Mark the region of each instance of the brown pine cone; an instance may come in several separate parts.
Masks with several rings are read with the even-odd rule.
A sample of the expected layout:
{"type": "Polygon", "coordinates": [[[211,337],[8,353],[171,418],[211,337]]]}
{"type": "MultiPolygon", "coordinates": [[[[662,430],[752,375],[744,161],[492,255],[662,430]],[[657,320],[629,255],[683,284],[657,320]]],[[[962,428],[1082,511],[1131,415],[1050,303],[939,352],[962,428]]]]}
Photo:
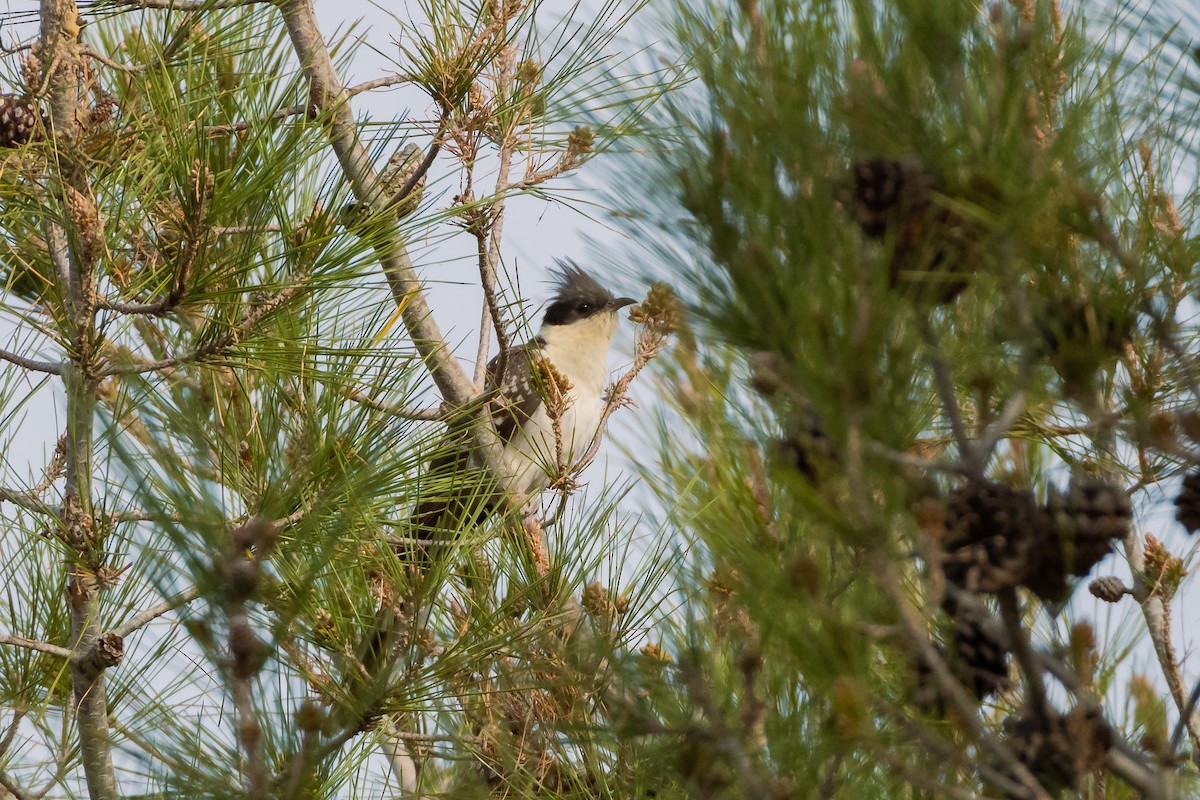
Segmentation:
{"type": "Polygon", "coordinates": [[[951,651],[956,658],[955,670],[980,701],[1008,686],[1008,671],[1009,651],[998,623],[988,615],[975,611],[964,609],[954,618],[951,638],[952,646],[951,651]]]}
{"type": "Polygon", "coordinates": [[[852,216],[867,237],[882,239],[892,229],[894,237],[892,259],[889,266],[891,287],[910,291],[919,297],[939,303],[949,303],[969,285],[964,274],[970,270],[974,235],[966,221],[948,208],[933,204],[934,179],[918,160],[903,161],[875,158],[852,164],[853,192],[849,205],[852,216]]]}
{"type": "Polygon", "coordinates": [[[1117,603],[1130,591],[1124,584],[1122,580],[1115,576],[1105,576],[1092,580],[1088,586],[1089,592],[1095,597],[1109,603],[1117,603]]]}
{"type": "Polygon", "coordinates": [[[30,141],[38,130],[38,111],[32,103],[11,95],[0,95],[0,147],[14,147],[30,141]]]}
{"type": "Polygon", "coordinates": [[[1115,540],[1123,537],[1129,528],[1132,511],[1128,497],[1122,489],[1102,480],[1088,478],[1073,480],[1067,494],[1052,493],[1044,514],[1048,523],[1042,535],[1037,538],[1029,554],[1032,567],[1022,583],[1046,602],[1064,602],[1070,594],[1069,576],[1086,577],[1095,565],[1112,552],[1115,540]]]}
{"type": "Polygon", "coordinates": [[[1189,533],[1196,533],[1200,528],[1200,467],[1188,473],[1183,479],[1181,490],[1175,501],[1176,509],[1176,519],[1186,528],[1189,533]]]}
{"type": "Polygon", "coordinates": [[[779,441],[779,452],[783,460],[792,466],[807,480],[815,484],[828,469],[830,464],[836,461],[837,455],[833,444],[821,425],[815,413],[809,409],[800,409],[794,414],[789,426],[792,430],[779,441]]]}
{"type": "Polygon", "coordinates": [[[956,490],[948,497],[947,534],[943,558],[943,568],[947,579],[967,591],[993,593],[1019,585],[1030,568],[1029,555],[1034,533],[1041,523],[1039,511],[1032,492],[1016,490],[999,483],[969,483],[956,490]]]}
{"type": "Polygon", "coordinates": [[[1098,711],[1094,709],[1078,706],[1066,715],[1059,714],[1051,709],[1043,716],[1025,708],[1019,718],[1005,720],[1006,742],[1020,762],[1026,766],[1047,792],[1054,796],[1067,789],[1077,790],[1081,778],[1102,766],[1111,743],[1111,732],[1098,711]]]}
{"type": "Polygon", "coordinates": [[[919,164],[907,164],[889,159],[875,158],[854,163],[851,167],[853,174],[853,193],[851,214],[866,236],[882,239],[890,224],[903,220],[909,214],[920,214],[930,206],[929,190],[931,181],[919,164]]]}

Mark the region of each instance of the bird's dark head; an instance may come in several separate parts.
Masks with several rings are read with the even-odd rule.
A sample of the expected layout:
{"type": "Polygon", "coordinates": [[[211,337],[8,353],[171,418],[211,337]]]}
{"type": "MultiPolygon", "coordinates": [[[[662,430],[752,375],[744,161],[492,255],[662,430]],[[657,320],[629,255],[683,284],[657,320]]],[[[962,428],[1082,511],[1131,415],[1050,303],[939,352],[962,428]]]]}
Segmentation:
{"type": "Polygon", "coordinates": [[[638,301],[625,297],[617,298],[575,263],[568,260],[558,260],[558,267],[554,272],[557,291],[551,303],[547,306],[543,320],[544,325],[566,325],[603,314],[609,314],[638,301]]]}

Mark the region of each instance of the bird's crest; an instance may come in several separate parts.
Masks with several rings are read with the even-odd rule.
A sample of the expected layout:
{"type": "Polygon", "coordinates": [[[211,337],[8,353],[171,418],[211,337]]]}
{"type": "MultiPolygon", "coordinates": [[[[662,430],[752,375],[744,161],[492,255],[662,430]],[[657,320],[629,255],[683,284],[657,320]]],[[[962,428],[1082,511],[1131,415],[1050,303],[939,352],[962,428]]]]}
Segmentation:
{"type": "Polygon", "coordinates": [[[553,303],[581,301],[588,301],[600,306],[613,300],[614,296],[588,273],[572,260],[566,259],[556,259],[557,268],[552,270],[557,291],[553,303]]]}

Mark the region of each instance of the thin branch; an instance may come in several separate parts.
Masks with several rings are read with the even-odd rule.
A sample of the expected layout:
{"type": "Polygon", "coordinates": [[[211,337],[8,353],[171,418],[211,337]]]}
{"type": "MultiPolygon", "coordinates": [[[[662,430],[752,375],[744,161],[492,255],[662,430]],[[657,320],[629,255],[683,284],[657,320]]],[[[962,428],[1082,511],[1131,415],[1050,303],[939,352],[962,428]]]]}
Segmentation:
{"type": "Polygon", "coordinates": [[[1038,800],[1049,800],[1049,796],[1026,766],[1019,761],[1008,747],[983,726],[974,703],[951,673],[943,658],[934,648],[925,630],[925,621],[919,617],[902,590],[896,571],[887,554],[880,550],[874,554],[872,561],[876,577],[898,611],[906,643],[929,668],[943,698],[949,701],[973,739],[995,758],[1038,800]]]}
{"type": "Polygon", "coordinates": [[[923,317],[919,317],[919,328],[926,345],[935,380],[942,403],[960,452],[960,458],[974,471],[978,466],[972,450],[949,368],[943,356],[929,321],[923,317]]]}
{"type": "Polygon", "coordinates": [[[74,653],[71,649],[49,643],[11,635],[0,635],[0,644],[6,644],[40,652],[64,659],[70,659],[74,653]]]}
{"type": "Polygon", "coordinates": [[[0,487],[0,503],[9,502],[19,507],[36,513],[57,516],[60,509],[48,505],[36,494],[0,487]]]}
{"type": "MultiPolygon", "coordinates": [[[[204,126],[203,133],[209,136],[219,136],[248,130],[259,125],[292,117],[308,115],[313,108],[309,105],[296,105],[278,109],[267,116],[235,123],[204,126]]],[[[371,90],[393,86],[414,81],[416,77],[410,74],[398,74],[360,83],[346,89],[347,95],[351,97],[371,90]]]]}
{"type": "Polygon", "coordinates": [[[146,65],[131,65],[118,62],[110,58],[104,54],[84,44],[80,49],[81,54],[106,66],[119,71],[130,74],[137,74],[147,71],[146,65]]]}
{"type": "Polygon", "coordinates": [[[13,779],[7,772],[0,770],[0,784],[18,800],[35,800],[35,796],[23,787],[16,783],[13,779]]]}
{"type": "Polygon", "coordinates": [[[171,598],[141,612],[130,618],[115,628],[111,629],[111,633],[123,638],[145,626],[155,619],[191,602],[200,596],[200,589],[193,587],[171,598]]]}
{"type": "Polygon", "coordinates": [[[0,350],[0,360],[7,361],[25,369],[53,375],[62,375],[62,370],[61,363],[43,361],[27,358],[5,350],[0,350]]]}
{"type": "MultiPolygon", "coordinates": [[[[498,298],[496,285],[500,256],[499,250],[503,230],[506,199],[504,189],[508,183],[512,165],[513,153],[516,146],[514,129],[505,130],[501,144],[493,199],[486,207],[478,210],[478,220],[472,228],[477,240],[477,254],[481,281],[485,302],[481,318],[475,377],[475,385],[484,389],[487,358],[491,333],[489,326],[494,329],[498,348],[496,379],[498,384],[503,382],[507,366],[510,344],[498,298]]],[[[513,82],[517,50],[512,45],[502,48],[497,58],[497,93],[504,96],[513,82]]]]}
{"type": "Polygon", "coordinates": [[[19,729],[20,724],[26,713],[26,710],[18,709],[13,712],[13,718],[4,736],[3,740],[0,740],[0,758],[3,758],[8,752],[12,744],[19,729]]]}
{"type": "Polygon", "coordinates": [[[1019,603],[1015,590],[1010,588],[999,593],[998,597],[1003,621],[1007,630],[1010,646],[1016,657],[1025,679],[1024,685],[1028,693],[1028,700],[1038,718],[1044,720],[1048,718],[1049,710],[1040,665],[1033,655],[1022,621],[1019,603]]]}
{"type": "Polygon", "coordinates": [[[244,315],[237,325],[186,353],[167,358],[124,365],[113,366],[99,372],[99,377],[107,377],[115,375],[129,375],[160,371],[186,364],[195,363],[217,355],[238,344],[244,335],[249,332],[266,317],[284,305],[304,288],[305,282],[301,281],[283,289],[275,295],[264,302],[258,304],[244,315]]]}
{"type": "Polygon", "coordinates": [[[421,408],[409,408],[396,406],[370,397],[360,391],[355,390],[346,394],[347,398],[362,405],[398,418],[419,421],[442,421],[449,415],[451,409],[444,402],[435,407],[421,408]]]}
{"type": "Polygon", "coordinates": [[[189,281],[197,259],[207,243],[209,231],[206,222],[211,195],[210,174],[207,170],[193,170],[194,185],[192,189],[198,201],[197,207],[185,220],[187,230],[183,250],[176,262],[170,290],[161,298],[148,304],[129,303],[108,300],[103,307],[125,314],[143,314],[161,317],[178,307],[187,292],[189,281]]]}
{"type": "MultiPolygon", "coordinates": [[[[479,334],[476,351],[474,375],[474,381],[477,387],[486,388],[491,338],[492,314],[492,300],[487,296],[489,291],[485,288],[485,297],[481,307],[479,327],[479,334]]],[[[495,380],[497,385],[502,385],[504,378],[498,368],[495,380]]],[[[497,367],[499,368],[507,366],[498,360],[497,367]]]]}
{"type": "Polygon", "coordinates": [[[274,0],[107,0],[107,5],[111,6],[138,9],[157,10],[196,11],[225,10],[259,4],[273,4],[274,0]]]}
{"type": "Polygon", "coordinates": [[[448,117],[443,115],[439,123],[438,128],[428,151],[423,159],[401,188],[389,199],[384,204],[385,211],[400,204],[410,196],[415,188],[431,167],[440,151],[442,138],[448,125],[448,117]]]}
{"type": "Polygon", "coordinates": [[[601,445],[608,420],[617,409],[626,404],[626,396],[633,381],[646,365],[657,356],[666,342],[667,333],[656,331],[644,330],[639,333],[635,351],[635,358],[629,369],[608,389],[606,402],[595,433],[588,449],[575,465],[574,474],[579,474],[595,457],[601,445]]]}
{"type": "Polygon", "coordinates": [[[1200,700],[1200,679],[1198,679],[1194,685],[1185,707],[1178,720],[1172,734],[1170,741],[1170,752],[1174,753],[1177,749],[1182,736],[1182,733],[1186,726],[1185,722],[1191,718],[1196,710],[1197,704],[1200,700]]]}
{"type": "Polygon", "coordinates": [[[870,454],[899,465],[918,469],[952,473],[963,473],[967,471],[961,463],[945,461],[935,461],[904,452],[896,450],[876,441],[866,441],[863,448],[870,454]]]}

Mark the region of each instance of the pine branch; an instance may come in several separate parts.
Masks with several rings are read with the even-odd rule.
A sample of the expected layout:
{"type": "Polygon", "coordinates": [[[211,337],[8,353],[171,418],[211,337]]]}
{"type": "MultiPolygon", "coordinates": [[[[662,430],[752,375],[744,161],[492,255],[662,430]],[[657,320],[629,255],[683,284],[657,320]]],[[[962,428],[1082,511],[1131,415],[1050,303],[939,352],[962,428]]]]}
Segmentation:
{"type": "Polygon", "coordinates": [[[0,360],[6,361],[28,370],[40,372],[53,375],[62,375],[62,367],[61,363],[34,360],[5,350],[0,350],[0,360]]]}
{"type": "Polygon", "coordinates": [[[396,406],[370,397],[360,391],[355,390],[347,393],[347,398],[357,403],[397,418],[418,421],[440,421],[446,419],[450,412],[450,408],[444,403],[428,408],[408,408],[396,406]]]}
{"type": "Polygon", "coordinates": [[[276,0],[106,0],[106,4],[114,7],[136,9],[184,11],[206,11],[225,10],[256,5],[266,5],[273,4],[276,0]]]}
{"type": "MultiPolygon", "coordinates": [[[[260,125],[294,116],[308,116],[313,110],[312,105],[296,105],[279,109],[266,116],[234,123],[217,125],[208,125],[203,127],[203,132],[210,136],[219,136],[249,130],[260,125]]],[[[350,97],[379,88],[385,88],[415,81],[415,76],[410,74],[398,74],[360,83],[346,88],[346,93],[350,97]]]]}
{"type": "Polygon", "coordinates": [[[36,800],[36,797],[23,787],[18,784],[6,771],[0,770],[0,784],[18,800],[36,800]]]}
{"type": "MultiPolygon", "coordinates": [[[[64,600],[68,604],[73,646],[77,652],[91,652],[100,636],[99,583],[74,571],[80,561],[94,573],[103,566],[103,555],[94,550],[91,537],[93,519],[94,421],[97,404],[97,385],[91,374],[97,339],[94,316],[96,291],[93,264],[69,247],[67,236],[57,221],[47,217],[45,234],[68,310],[65,333],[71,360],[63,365],[62,374],[66,399],[65,489],[61,516],[65,539],[74,551],[67,559],[71,575],[64,600]]],[[[84,169],[75,154],[82,115],[78,77],[82,69],[79,15],[75,0],[40,0],[40,31],[41,58],[46,65],[44,86],[55,144],[54,175],[64,197],[89,197],[91,192],[84,169]]],[[[70,666],[78,743],[91,800],[115,800],[119,795],[112,759],[109,714],[103,671],[92,671],[90,660],[71,659],[70,666]]]]}
{"type": "Polygon", "coordinates": [[[59,509],[48,505],[37,494],[0,487],[0,503],[9,502],[19,507],[29,511],[41,514],[55,516],[59,514],[59,509]]]}
{"type": "Polygon", "coordinates": [[[70,649],[49,643],[17,636],[0,634],[0,644],[10,645],[40,652],[62,659],[70,659],[74,652],[70,649]]]}
{"type": "Polygon", "coordinates": [[[299,293],[308,284],[304,279],[283,289],[265,301],[260,303],[244,314],[241,320],[234,326],[188,352],[162,359],[115,366],[99,371],[98,377],[139,374],[161,371],[187,364],[192,364],[221,355],[236,345],[266,317],[276,311],[299,293]]]}
{"type": "MultiPolygon", "coordinates": [[[[359,139],[347,91],[337,74],[316,22],[310,0],[287,0],[281,4],[284,21],[308,82],[315,109],[329,118],[328,132],[332,147],[358,201],[373,208],[381,188],[370,158],[359,139]]],[[[474,387],[457,363],[432,315],[428,302],[399,233],[394,228],[382,243],[376,244],[376,252],[396,302],[403,309],[402,320],[446,402],[453,406],[466,406],[474,395],[474,387]]]]}
{"type": "Polygon", "coordinates": [[[114,635],[124,638],[158,618],[191,602],[200,596],[199,588],[193,587],[167,600],[157,604],[131,617],[123,623],[110,631],[114,635]]]}

